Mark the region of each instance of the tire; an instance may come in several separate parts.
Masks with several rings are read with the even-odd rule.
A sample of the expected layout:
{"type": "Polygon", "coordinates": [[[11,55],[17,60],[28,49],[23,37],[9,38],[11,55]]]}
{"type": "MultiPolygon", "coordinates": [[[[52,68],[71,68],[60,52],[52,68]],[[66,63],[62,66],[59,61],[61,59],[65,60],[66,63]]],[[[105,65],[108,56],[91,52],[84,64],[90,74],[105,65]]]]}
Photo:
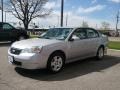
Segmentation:
{"type": "Polygon", "coordinates": [[[52,73],[56,73],[60,72],[63,68],[65,63],[65,58],[63,54],[58,52],[57,52],[53,54],[49,57],[47,65],[47,70],[52,73]]]}
{"type": "Polygon", "coordinates": [[[98,60],[102,60],[104,57],[104,48],[102,47],[100,47],[97,52],[96,59],[98,60]]]}
{"type": "Polygon", "coordinates": [[[18,41],[24,40],[26,38],[23,36],[19,36],[18,41]]]}

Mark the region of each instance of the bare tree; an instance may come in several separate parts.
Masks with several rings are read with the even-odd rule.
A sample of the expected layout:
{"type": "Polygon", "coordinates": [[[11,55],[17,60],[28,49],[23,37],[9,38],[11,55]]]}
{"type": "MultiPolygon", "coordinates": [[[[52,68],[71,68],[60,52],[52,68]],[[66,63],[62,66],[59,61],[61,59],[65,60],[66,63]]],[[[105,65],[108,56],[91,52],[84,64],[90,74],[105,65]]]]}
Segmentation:
{"type": "Polygon", "coordinates": [[[45,17],[50,14],[51,10],[52,9],[48,9],[44,8],[44,5],[49,1],[47,0],[10,0],[12,8],[12,14],[17,18],[23,22],[25,30],[26,29],[28,29],[29,23],[30,23],[32,19],[39,17],[45,17]]]}
{"type": "Polygon", "coordinates": [[[104,22],[101,23],[101,27],[102,25],[101,29],[105,30],[109,30],[110,28],[110,24],[109,23],[104,21],[104,22]]]}

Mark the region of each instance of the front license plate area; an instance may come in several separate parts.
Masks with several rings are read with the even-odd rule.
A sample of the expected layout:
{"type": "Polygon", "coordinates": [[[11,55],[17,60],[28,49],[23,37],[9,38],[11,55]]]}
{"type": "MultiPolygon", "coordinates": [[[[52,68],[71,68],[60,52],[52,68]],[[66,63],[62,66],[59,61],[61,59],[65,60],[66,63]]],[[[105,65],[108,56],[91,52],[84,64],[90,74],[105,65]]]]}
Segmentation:
{"type": "Polygon", "coordinates": [[[13,57],[12,56],[8,56],[8,58],[9,62],[13,63],[13,57]]]}

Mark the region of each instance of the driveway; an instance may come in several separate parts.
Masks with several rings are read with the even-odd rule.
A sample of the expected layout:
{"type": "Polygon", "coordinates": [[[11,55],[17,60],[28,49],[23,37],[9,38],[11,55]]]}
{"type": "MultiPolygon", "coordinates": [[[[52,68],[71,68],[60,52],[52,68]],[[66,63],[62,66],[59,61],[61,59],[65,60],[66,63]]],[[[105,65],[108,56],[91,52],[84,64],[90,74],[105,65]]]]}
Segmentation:
{"type": "Polygon", "coordinates": [[[120,90],[120,52],[109,50],[108,49],[108,53],[105,57],[104,60],[98,61],[97,61],[93,58],[85,59],[87,60],[80,61],[66,65],[65,69],[61,72],[57,74],[51,74],[49,73],[45,70],[26,70],[18,68],[16,68],[8,63],[7,57],[7,53],[8,47],[11,45],[8,43],[2,43],[4,44],[0,44],[0,90],[120,90]]]}

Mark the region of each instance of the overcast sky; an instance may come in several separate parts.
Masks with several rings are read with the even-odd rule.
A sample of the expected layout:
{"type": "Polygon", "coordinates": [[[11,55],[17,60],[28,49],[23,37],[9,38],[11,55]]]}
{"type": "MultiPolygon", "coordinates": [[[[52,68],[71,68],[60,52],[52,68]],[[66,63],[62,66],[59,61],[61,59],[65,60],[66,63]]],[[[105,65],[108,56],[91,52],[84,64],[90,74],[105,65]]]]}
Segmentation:
{"type": "MultiPolygon", "coordinates": [[[[110,23],[111,24],[111,28],[115,28],[116,16],[118,10],[120,6],[120,0],[64,0],[65,4],[64,5],[64,27],[66,22],[65,19],[66,21],[66,17],[68,14],[68,26],[81,26],[82,22],[84,21],[88,22],[89,26],[92,27],[101,27],[101,22],[105,21],[110,23]]],[[[59,26],[60,22],[60,3],[61,5],[60,1],[62,0],[49,0],[49,2],[44,6],[47,8],[53,8],[53,11],[49,17],[42,19],[38,19],[38,18],[32,21],[35,22],[36,24],[40,23],[38,24],[42,27],[55,26],[53,25],[58,26],[59,26]]],[[[14,22],[19,21],[13,17],[15,16],[13,16],[9,13],[7,13],[7,21],[10,22],[14,22]]],[[[0,21],[1,19],[1,13],[0,15],[0,21]]]]}

